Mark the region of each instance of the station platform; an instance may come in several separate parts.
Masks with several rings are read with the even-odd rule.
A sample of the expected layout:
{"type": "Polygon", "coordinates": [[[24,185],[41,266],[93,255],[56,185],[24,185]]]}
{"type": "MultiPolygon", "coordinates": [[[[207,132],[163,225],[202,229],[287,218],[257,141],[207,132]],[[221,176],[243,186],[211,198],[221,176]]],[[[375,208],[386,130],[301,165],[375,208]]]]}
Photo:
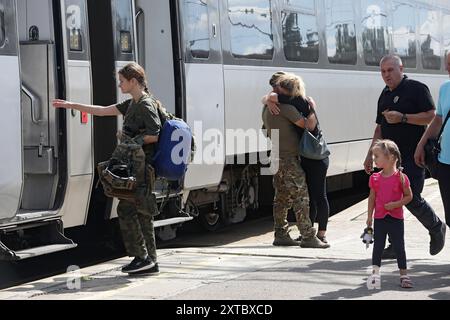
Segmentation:
{"type": "MultiPolygon", "coordinates": [[[[438,256],[429,256],[429,236],[427,231],[406,209],[405,220],[405,237],[408,266],[414,289],[402,289],[399,285],[399,278],[396,260],[384,260],[381,272],[381,290],[368,290],[366,280],[370,271],[372,246],[367,250],[360,238],[367,216],[367,199],[332,217],[329,222],[327,238],[331,245],[329,249],[303,249],[299,247],[272,247],[273,235],[271,218],[249,222],[244,225],[236,225],[218,233],[201,235],[193,241],[183,243],[183,247],[158,250],[160,275],[131,277],[120,272],[121,267],[131,260],[127,257],[20,286],[0,291],[0,299],[63,300],[130,300],[299,300],[303,299],[316,300],[354,299],[359,300],[413,300],[417,299],[443,300],[450,299],[450,232],[447,232],[447,244],[438,256]]],[[[443,220],[444,214],[438,186],[436,180],[427,180],[423,195],[443,220]]],[[[292,238],[298,235],[296,228],[292,227],[292,238]]]]}

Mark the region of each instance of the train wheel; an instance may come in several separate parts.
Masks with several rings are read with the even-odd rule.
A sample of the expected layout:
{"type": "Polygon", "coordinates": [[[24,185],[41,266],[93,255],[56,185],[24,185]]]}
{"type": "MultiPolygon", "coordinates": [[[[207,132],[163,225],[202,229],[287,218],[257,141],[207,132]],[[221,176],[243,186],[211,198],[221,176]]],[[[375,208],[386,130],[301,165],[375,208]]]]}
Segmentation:
{"type": "Polygon", "coordinates": [[[203,228],[204,228],[209,231],[216,231],[218,228],[220,224],[220,214],[210,209],[211,210],[205,210],[204,212],[200,212],[198,219],[203,228]]]}

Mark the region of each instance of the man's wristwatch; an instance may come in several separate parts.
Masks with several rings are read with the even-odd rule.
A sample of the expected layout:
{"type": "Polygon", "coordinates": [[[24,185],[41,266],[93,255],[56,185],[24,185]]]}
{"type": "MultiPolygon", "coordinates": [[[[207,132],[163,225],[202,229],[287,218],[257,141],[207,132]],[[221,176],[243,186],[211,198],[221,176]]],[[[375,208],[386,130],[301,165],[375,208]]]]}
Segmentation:
{"type": "Polygon", "coordinates": [[[401,122],[402,124],[406,124],[408,120],[407,116],[408,115],[404,114],[402,116],[401,122]]]}

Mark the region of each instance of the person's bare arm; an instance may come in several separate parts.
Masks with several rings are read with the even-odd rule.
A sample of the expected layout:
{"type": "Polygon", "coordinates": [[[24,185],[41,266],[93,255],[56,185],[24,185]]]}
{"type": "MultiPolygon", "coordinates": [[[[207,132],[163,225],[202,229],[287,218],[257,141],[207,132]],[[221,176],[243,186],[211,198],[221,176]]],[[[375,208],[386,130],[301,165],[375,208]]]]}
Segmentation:
{"type": "Polygon", "coordinates": [[[88,113],[97,116],[116,116],[121,115],[121,112],[117,109],[116,105],[104,106],[98,106],[81,104],[63,100],[57,99],[53,101],[53,106],[56,108],[70,109],[74,109],[79,111],[88,113]]]}
{"type": "Polygon", "coordinates": [[[376,142],[376,141],[381,139],[382,137],[381,131],[381,127],[382,126],[378,125],[377,126],[375,129],[371,145],[368,151],[368,153],[364,162],[364,168],[367,174],[370,174],[373,170],[373,161],[372,148],[376,142]]]}
{"type": "Polygon", "coordinates": [[[414,157],[415,161],[416,164],[421,167],[424,167],[425,163],[425,152],[424,148],[428,139],[437,137],[442,127],[443,123],[443,118],[440,116],[436,115],[436,116],[429,127],[428,127],[417,146],[414,157]]]}
{"type": "Polygon", "coordinates": [[[267,105],[268,108],[270,113],[273,115],[279,115],[281,110],[280,109],[278,103],[279,103],[277,94],[273,92],[270,92],[270,93],[264,96],[263,95],[262,101],[263,105],[267,105]]]}
{"type": "Polygon", "coordinates": [[[375,197],[376,195],[374,190],[372,189],[370,189],[370,194],[368,200],[368,210],[367,215],[368,213],[367,220],[367,227],[372,227],[373,223],[373,214],[375,207],[375,197]]]}
{"type": "MultiPolygon", "coordinates": [[[[434,118],[436,114],[436,110],[429,110],[431,111],[414,114],[405,114],[407,121],[406,123],[414,125],[424,126],[430,124],[434,118]]],[[[384,111],[383,114],[389,124],[399,124],[402,122],[403,114],[399,112],[395,111],[384,111]]]]}

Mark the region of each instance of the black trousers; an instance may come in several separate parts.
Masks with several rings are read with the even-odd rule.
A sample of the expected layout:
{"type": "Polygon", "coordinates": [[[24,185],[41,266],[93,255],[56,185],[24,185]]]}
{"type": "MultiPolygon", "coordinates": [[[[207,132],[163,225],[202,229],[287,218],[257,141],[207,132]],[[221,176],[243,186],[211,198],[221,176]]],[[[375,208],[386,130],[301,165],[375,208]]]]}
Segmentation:
{"type": "Polygon", "coordinates": [[[439,185],[442,199],[444,207],[446,223],[450,226],[450,171],[450,165],[440,163],[439,166],[439,185]]]}
{"type": "Polygon", "coordinates": [[[317,218],[319,225],[319,231],[326,231],[328,222],[330,209],[326,189],[326,177],[329,166],[329,158],[322,160],[314,160],[308,159],[301,157],[301,166],[305,172],[308,189],[310,200],[310,218],[313,225],[317,218]]]}
{"type": "Polygon", "coordinates": [[[399,219],[394,218],[388,215],[383,219],[374,219],[374,245],[372,259],[372,264],[381,267],[382,255],[386,240],[386,236],[389,235],[389,238],[392,242],[396,255],[399,269],[407,269],[406,256],[405,250],[404,235],[404,221],[399,219]]]}
{"type": "Polygon", "coordinates": [[[442,222],[428,203],[427,201],[422,198],[421,194],[423,190],[424,186],[425,178],[425,169],[418,167],[415,163],[413,159],[408,159],[403,162],[404,172],[409,178],[413,195],[413,200],[406,206],[409,211],[414,215],[429,232],[431,234],[436,233],[441,231],[442,222]]]}

